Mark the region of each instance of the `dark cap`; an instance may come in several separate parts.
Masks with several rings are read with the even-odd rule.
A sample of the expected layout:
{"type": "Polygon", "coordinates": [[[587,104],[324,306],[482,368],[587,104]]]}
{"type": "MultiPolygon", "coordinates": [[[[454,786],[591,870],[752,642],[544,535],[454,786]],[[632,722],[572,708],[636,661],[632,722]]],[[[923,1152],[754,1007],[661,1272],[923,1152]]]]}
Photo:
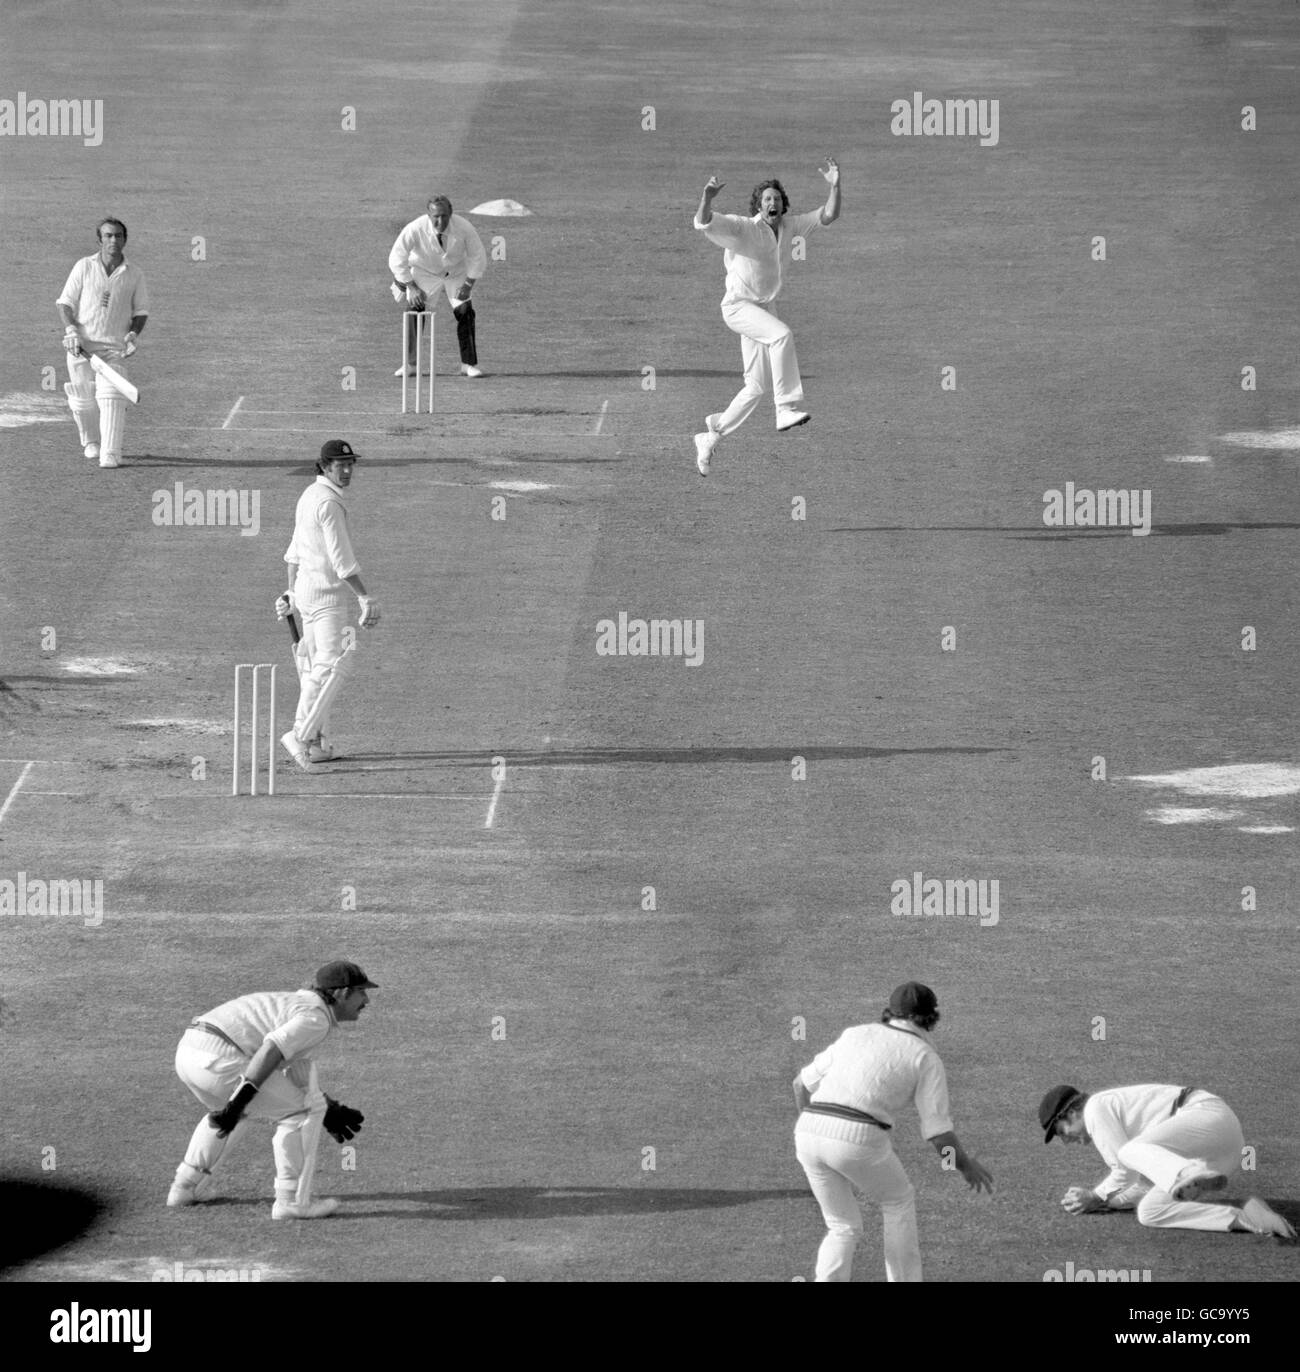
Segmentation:
{"type": "Polygon", "coordinates": [[[312,989],[348,989],[356,987],[364,987],[378,989],[376,984],[370,981],[358,964],[346,961],[335,961],[326,964],[319,968],[313,980],[312,989]]]}
{"type": "Polygon", "coordinates": [[[1038,1111],[1040,1122],[1045,1131],[1044,1143],[1050,1143],[1056,1135],[1056,1124],[1072,1105],[1083,1093],[1077,1088],[1071,1085],[1060,1085],[1053,1088],[1044,1096],[1038,1111]]]}
{"type": "Polygon", "coordinates": [[[320,450],[320,461],[324,463],[339,458],[357,459],[359,456],[345,440],[339,439],[334,439],[326,442],[320,450]]]}
{"type": "Polygon", "coordinates": [[[936,994],[928,987],[918,982],[909,982],[901,985],[892,992],[888,1007],[890,1012],[900,1017],[909,1018],[914,1015],[929,1015],[937,1011],[938,1005],[936,994]]]}

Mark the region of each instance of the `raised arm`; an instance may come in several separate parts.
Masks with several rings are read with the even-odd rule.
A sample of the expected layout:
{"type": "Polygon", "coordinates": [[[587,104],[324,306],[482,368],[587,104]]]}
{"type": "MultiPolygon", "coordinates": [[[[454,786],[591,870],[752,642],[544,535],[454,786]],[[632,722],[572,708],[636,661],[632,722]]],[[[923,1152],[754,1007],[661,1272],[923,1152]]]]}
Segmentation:
{"type": "Polygon", "coordinates": [[[830,190],[827,201],[821,212],[820,221],[823,226],[829,225],[839,217],[841,205],[840,172],[836,160],[828,155],[826,169],[818,168],[822,175],[830,184],[830,190]]]}
{"type": "Polygon", "coordinates": [[[710,223],[712,218],[712,201],[725,184],[718,181],[716,175],[711,175],[702,192],[696,219],[699,224],[706,225],[710,223]]]}

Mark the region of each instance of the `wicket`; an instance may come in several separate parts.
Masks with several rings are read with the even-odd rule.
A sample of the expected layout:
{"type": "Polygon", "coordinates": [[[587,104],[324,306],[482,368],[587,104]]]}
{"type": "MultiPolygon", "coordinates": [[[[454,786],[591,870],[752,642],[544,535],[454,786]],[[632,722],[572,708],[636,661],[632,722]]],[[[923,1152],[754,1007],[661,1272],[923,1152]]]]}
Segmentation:
{"type": "Polygon", "coordinates": [[[241,713],[243,678],[241,673],[251,672],[251,708],[249,794],[255,797],[258,793],[258,725],[261,679],[261,672],[269,670],[269,718],[267,795],[275,795],[276,738],[276,705],[277,665],[268,663],[242,663],[235,666],[234,734],[232,776],[232,796],[241,794],[240,779],[241,713]]]}
{"type": "Polygon", "coordinates": [[[414,413],[420,414],[421,367],[422,363],[422,338],[427,320],[429,377],[426,411],[431,414],[432,408],[435,370],[435,321],[433,310],[416,311],[408,309],[403,317],[402,352],[402,414],[408,413],[408,392],[409,342],[414,329],[415,374],[414,379],[414,413]]]}

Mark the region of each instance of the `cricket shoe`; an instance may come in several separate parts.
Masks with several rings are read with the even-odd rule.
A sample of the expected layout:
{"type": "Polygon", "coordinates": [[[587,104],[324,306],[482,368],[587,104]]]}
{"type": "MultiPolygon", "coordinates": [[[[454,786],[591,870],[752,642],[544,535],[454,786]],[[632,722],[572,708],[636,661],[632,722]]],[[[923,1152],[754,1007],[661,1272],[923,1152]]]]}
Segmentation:
{"type": "Polygon", "coordinates": [[[1295,1243],[1297,1239],[1296,1230],[1284,1217],[1275,1211],[1260,1198],[1250,1197],[1241,1208],[1241,1215],[1253,1232],[1263,1235],[1273,1235],[1288,1243],[1295,1243]]]}
{"type": "Polygon", "coordinates": [[[808,413],[800,411],[792,407],[786,407],[777,412],[776,428],[779,433],[808,423],[811,417],[808,413]]]}
{"type": "Polygon", "coordinates": [[[694,439],[696,454],[696,466],[701,476],[707,476],[710,471],[710,462],[712,454],[717,445],[718,439],[716,435],[710,432],[695,434],[694,439]]]}
{"type": "Polygon", "coordinates": [[[211,1173],[200,1171],[185,1163],[179,1171],[192,1174],[183,1179],[179,1173],[173,1182],[167,1196],[166,1205],[171,1208],[184,1208],[212,1199],[211,1173]]]}
{"type": "Polygon", "coordinates": [[[408,377],[412,377],[416,376],[416,370],[413,364],[405,367],[400,367],[396,369],[393,375],[397,378],[408,377]]]}
{"type": "Polygon", "coordinates": [[[336,755],[334,749],[324,742],[323,738],[319,735],[308,742],[307,749],[309,758],[312,763],[326,762],[334,760],[336,755]]]}
{"type": "Polygon", "coordinates": [[[292,729],[282,736],[280,740],[282,745],[301,769],[309,772],[312,768],[312,763],[308,751],[307,745],[301,742],[292,729]]]}
{"type": "Polygon", "coordinates": [[[272,1220],[295,1219],[304,1220],[324,1218],[336,1212],[339,1207],[339,1201],[335,1198],[322,1198],[301,1204],[287,1200],[277,1200],[272,1207],[272,1220]]]}
{"type": "Polygon", "coordinates": [[[92,442],[86,444],[83,449],[84,455],[88,460],[95,460],[99,458],[100,454],[100,449],[97,443],[92,442]]]}
{"type": "Polygon", "coordinates": [[[1208,1195],[1223,1191],[1227,1185],[1226,1176],[1208,1169],[1196,1172],[1177,1184],[1171,1193],[1175,1201],[1188,1202],[1198,1201],[1208,1195]]]}
{"type": "Polygon", "coordinates": [[[482,369],[476,365],[462,364],[461,370],[463,375],[469,378],[482,378],[485,374],[482,369]]]}
{"type": "Polygon", "coordinates": [[[100,453],[98,464],[100,468],[118,468],[126,465],[121,458],[109,453],[100,453]]]}

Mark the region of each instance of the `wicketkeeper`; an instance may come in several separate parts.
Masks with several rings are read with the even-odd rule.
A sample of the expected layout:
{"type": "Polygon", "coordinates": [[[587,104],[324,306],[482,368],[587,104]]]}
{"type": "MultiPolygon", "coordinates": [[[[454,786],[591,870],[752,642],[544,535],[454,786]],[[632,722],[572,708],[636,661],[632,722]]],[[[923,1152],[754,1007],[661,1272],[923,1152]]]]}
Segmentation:
{"type": "Polygon", "coordinates": [[[178,1076],[208,1111],[195,1130],[166,1200],[169,1207],[186,1207],[204,1200],[199,1191],[248,1119],[272,1122],[276,1175],[272,1219],[318,1219],[332,1214],[340,1205],[336,1198],[313,1199],[312,1192],[320,1133],[325,1130],[341,1145],[356,1136],[365,1116],[323,1094],[318,1084],[314,1053],[338,1024],[357,1020],[376,986],[354,962],[334,961],[319,968],[308,990],[254,993],[227,1002],[193,1020],[180,1041],[174,1062],[178,1076]]]}

